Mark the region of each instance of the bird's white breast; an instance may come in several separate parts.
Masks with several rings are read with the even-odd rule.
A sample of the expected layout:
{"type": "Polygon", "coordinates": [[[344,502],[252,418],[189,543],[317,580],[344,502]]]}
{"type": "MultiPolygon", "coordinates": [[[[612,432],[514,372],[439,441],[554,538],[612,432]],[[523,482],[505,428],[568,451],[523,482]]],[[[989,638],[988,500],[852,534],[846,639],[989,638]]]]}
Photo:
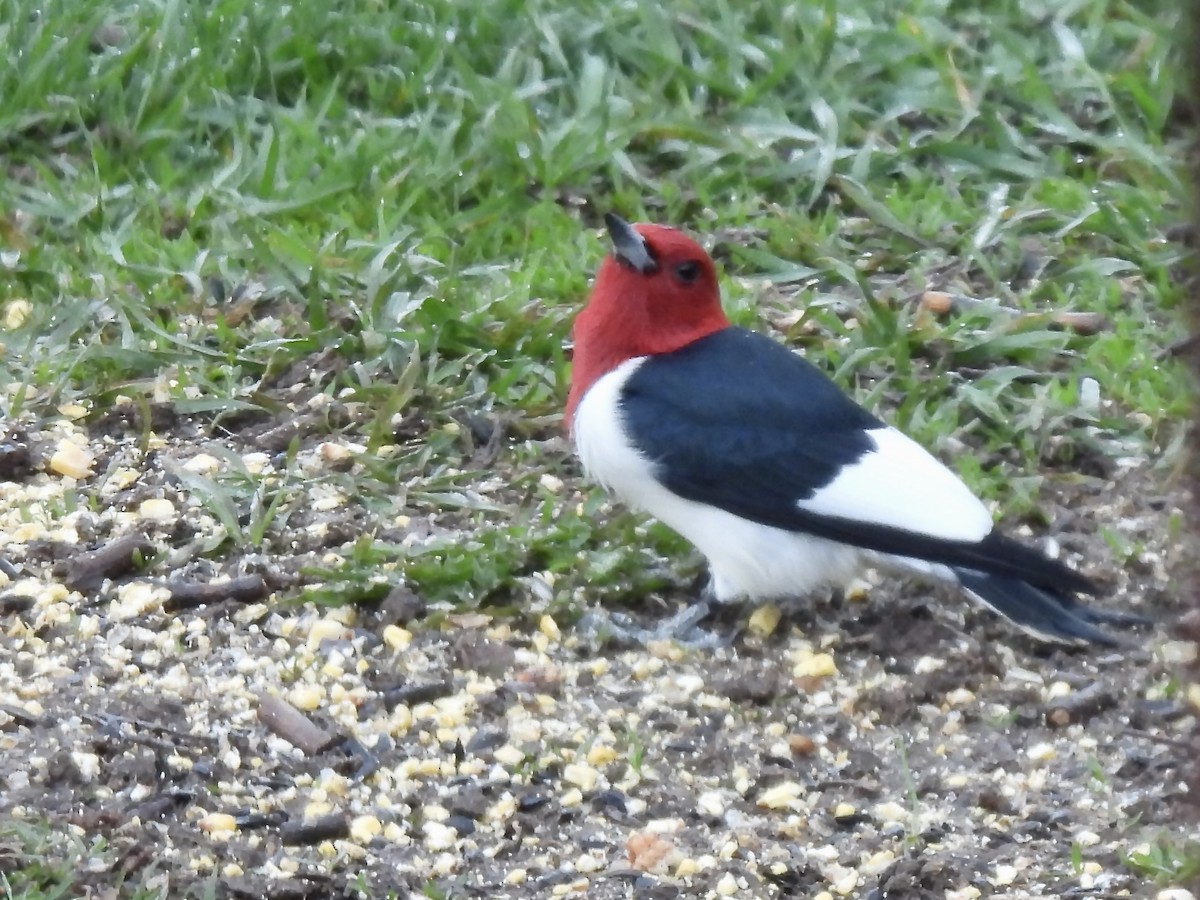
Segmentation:
{"type": "Polygon", "coordinates": [[[745,596],[762,599],[803,595],[822,585],[846,583],[862,566],[862,552],[852,547],[820,538],[758,524],[714,507],[682,498],[665,488],[654,476],[654,464],[633,445],[623,421],[620,405],[622,387],[646,358],[633,358],[600,378],[585,394],[576,411],[572,432],[579,457],[590,475],[628,504],[648,512],[694,544],[710,560],[717,599],[726,601],[745,596]]]}

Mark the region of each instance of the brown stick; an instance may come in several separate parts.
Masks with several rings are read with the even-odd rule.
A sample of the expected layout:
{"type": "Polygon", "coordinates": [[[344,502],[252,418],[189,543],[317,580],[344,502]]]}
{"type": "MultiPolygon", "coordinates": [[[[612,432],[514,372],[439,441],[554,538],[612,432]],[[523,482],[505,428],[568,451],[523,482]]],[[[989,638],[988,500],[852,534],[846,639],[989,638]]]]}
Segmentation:
{"type": "Polygon", "coordinates": [[[285,700],[273,694],[261,693],[257,696],[259,703],[257,713],[259,720],[278,736],[283,738],[309,756],[320,753],[338,740],[339,736],[328,732],[318,726],[300,711],[285,700]]]}
{"type": "Polygon", "coordinates": [[[71,589],[83,592],[98,588],[106,578],[113,578],[133,570],[139,557],[146,557],[154,548],[147,537],[139,532],[132,532],[92,551],[79,554],[66,562],[64,582],[71,589]]]}
{"type": "Polygon", "coordinates": [[[1080,690],[1053,700],[1047,704],[1046,715],[1047,723],[1055,727],[1062,727],[1074,723],[1086,722],[1100,712],[1115,705],[1117,700],[1113,695],[1110,687],[1101,681],[1097,681],[1080,690]]]}
{"type": "Polygon", "coordinates": [[[170,581],[166,584],[171,593],[163,608],[169,611],[193,608],[204,605],[215,604],[225,600],[231,600],[241,603],[253,603],[269,595],[269,589],[264,579],[258,575],[247,575],[220,582],[196,582],[177,580],[170,581]]]}
{"type": "Polygon", "coordinates": [[[349,823],[344,814],[332,814],[310,822],[287,823],[280,828],[281,843],[285,845],[314,845],[324,841],[341,839],[349,836],[349,823]]]}
{"type": "Polygon", "coordinates": [[[1044,321],[1086,336],[1094,335],[1108,329],[1110,325],[1105,317],[1096,313],[1072,311],[1062,311],[1043,313],[1027,313],[991,300],[979,299],[941,291],[924,291],[917,299],[919,307],[939,317],[980,308],[1029,322],[1044,321]]]}

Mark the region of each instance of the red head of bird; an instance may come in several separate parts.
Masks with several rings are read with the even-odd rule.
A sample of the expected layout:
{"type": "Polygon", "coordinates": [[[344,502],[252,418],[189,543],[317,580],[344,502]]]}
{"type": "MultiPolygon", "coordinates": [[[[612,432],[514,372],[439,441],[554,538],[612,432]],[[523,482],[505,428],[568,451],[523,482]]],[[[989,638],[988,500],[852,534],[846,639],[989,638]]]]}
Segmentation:
{"type": "Polygon", "coordinates": [[[674,228],[651,224],[631,225],[612,213],[604,217],[614,248],[601,265],[589,300],[574,322],[572,376],[566,411],[568,429],[580,400],[595,381],[628,359],[671,352],[730,325],[721,307],[715,267],[709,255],[693,240],[674,228]]]}

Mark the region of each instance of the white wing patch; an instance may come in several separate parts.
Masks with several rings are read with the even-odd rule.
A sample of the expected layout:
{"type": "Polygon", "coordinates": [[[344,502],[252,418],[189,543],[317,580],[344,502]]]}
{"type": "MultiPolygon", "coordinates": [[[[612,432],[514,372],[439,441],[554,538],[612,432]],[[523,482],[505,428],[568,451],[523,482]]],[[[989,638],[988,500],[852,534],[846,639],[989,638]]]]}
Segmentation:
{"type": "Polygon", "coordinates": [[[630,505],[648,512],[689,540],[707,557],[711,565],[717,598],[723,602],[743,596],[765,599],[801,596],[824,584],[847,582],[860,568],[861,553],[857,548],[809,535],[762,525],[707,504],[687,500],[664,487],[656,476],[653,464],[633,445],[622,420],[621,389],[645,358],[630,359],[596,381],[586,392],[576,410],[572,432],[579,457],[591,476],[630,505]]]}
{"type": "Polygon", "coordinates": [[[988,510],[957,476],[917,443],[894,428],[885,427],[868,431],[877,449],[866,454],[856,463],[843,469],[832,482],[810,498],[796,503],[801,509],[821,515],[877,524],[945,540],[980,541],[994,527],[988,510]]]}

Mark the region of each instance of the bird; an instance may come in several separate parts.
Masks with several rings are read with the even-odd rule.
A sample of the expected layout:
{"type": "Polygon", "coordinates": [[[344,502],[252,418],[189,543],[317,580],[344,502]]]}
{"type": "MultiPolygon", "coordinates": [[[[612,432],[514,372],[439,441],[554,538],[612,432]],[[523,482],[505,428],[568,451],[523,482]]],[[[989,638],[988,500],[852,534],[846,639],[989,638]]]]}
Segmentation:
{"type": "MultiPolygon", "coordinates": [[[[1039,639],[1067,644],[1117,646],[1121,643],[1101,625],[1141,623],[1141,616],[1101,609],[1077,598],[1101,593],[1091,578],[1037,548],[1007,536],[995,525],[988,509],[956,474],[918,443],[859,405],[815,365],[770,336],[733,325],[723,310],[715,263],[695,239],[666,224],[630,223],[610,212],[604,218],[612,249],[600,265],[591,294],[573,322],[570,386],[565,409],[566,428],[585,472],[617,498],[667,525],[702,552],[710,567],[709,595],[719,603],[781,600],[844,584],[867,567],[916,575],[953,585],[1039,639]]],[[[693,624],[707,614],[706,600],[687,621],[693,624]]]]}

